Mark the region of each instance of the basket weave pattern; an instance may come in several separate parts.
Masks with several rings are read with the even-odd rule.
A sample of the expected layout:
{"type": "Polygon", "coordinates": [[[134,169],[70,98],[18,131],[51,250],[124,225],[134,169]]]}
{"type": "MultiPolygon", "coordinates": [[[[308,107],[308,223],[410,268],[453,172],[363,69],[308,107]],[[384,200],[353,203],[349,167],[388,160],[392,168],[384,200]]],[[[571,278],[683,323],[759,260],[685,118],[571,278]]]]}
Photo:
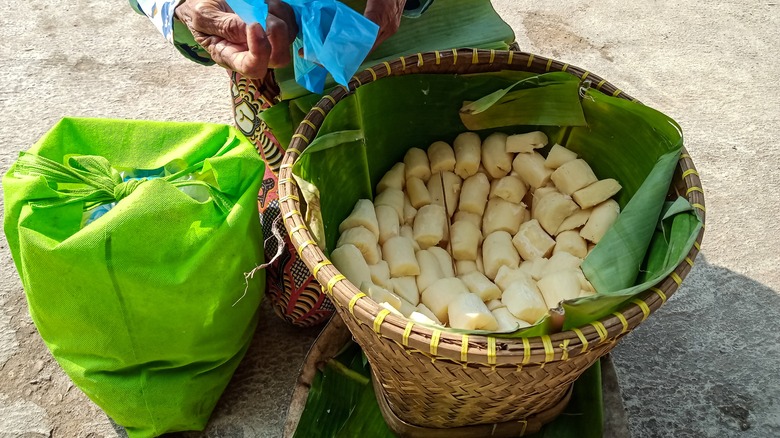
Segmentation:
{"type": "MultiPolygon", "coordinates": [[[[457,74],[511,70],[537,72],[564,71],[590,82],[593,87],[609,95],[634,100],[605,80],[580,68],[524,52],[462,49],[411,55],[362,71],[354,77],[347,88],[340,85],[318,102],[294,134],[280,171],[279,190],[282,215],[292,243],[328,295],[367,356],[392,411],[402,420],[415,425],[433,428],[446,428],[467,425],[517,421],[544,411],[558,402],[577,378],[593,363],[613,348],[618,340],[637,326],[662,305],[677,289],[693,265],[703,236],[703,228],[689,254],[673,273],[610,316],[576,329],[541,337],[512,339],[460,334],[421,326],[390,314],[367,297],[335,268],[315,243],[304,222],[298,188],[292,178],[292,165],[316,134],[328,112],[354,88],[389,75],[422,74],[457,74]]],[[[683,149],[670,191],[670,196],[685,195],[704,221],[704,197],[699,178],[688,152],[683,149]]]]}

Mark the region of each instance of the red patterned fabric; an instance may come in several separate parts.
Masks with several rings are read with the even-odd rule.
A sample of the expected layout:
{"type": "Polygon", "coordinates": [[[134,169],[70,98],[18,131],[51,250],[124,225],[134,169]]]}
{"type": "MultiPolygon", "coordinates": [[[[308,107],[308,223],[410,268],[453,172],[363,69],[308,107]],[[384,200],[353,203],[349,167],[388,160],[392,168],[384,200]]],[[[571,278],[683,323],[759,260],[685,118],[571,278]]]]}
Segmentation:
{"type": "Polygon", "coordinates": [[[292,246],[281,222],[277,191],[278,173],[285,152],[265,123],[257,115],[278,101],[278,89],[271,73],[263,80],[247,79],[234,72],[231,75],[231,93],[236,126],[253,142],[267,165],[262,186],[258,196],[258,202],[264,234],[266,240],[264,244],[266,261],[270,261],[277,256],[277,249],[281,249],[281,253],[266,269],[267,288],[266,294],[277,314],[285,320],[295,325],[305,327],[321,324],[331,316],[335,309],[292,246]],[[281,236],[283,241],[283,249],[279,244],[277,236],[281,236]]]}

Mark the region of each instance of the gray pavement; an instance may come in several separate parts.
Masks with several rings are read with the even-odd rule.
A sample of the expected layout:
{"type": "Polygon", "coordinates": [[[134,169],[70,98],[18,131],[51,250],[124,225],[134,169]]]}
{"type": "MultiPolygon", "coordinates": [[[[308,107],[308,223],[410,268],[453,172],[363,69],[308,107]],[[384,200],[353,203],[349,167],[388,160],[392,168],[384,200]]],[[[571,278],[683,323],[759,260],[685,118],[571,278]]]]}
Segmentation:
{"type": "MultiPolygon", "coordinates": [[[[632,437],[780,437],[780,275],[778,271],[780,162],[780,63],[775,55],[780,51],[780,6],[773,1],[584,1],[534,2],[527,0],[493,0],[496,7],[515,30],[522,49],[578,65],[607,78],[629,94],[675,118],[685,130],[687,146],[701,174],[706,193],[708,222],[701,256],[681,289],[664,307],[618,345],[614,356],[632,437]]],[[[190,64],[164,43],[144,17],[136,16],[124,2],[30,0],[0,3],[0,171],[5,172],[20,150],[26,149],[64,115],[231,123],[227,76],[219,69],[190,64]]],[[[0,437],[120,437],[106,416],[70,383],[51,358],[30,321],[22,290],[4,239],[0,240],[0,437]]],[[[317,330],[297,331],[280,323],[264,305],[263,318],[253,345],[217,408],[207,432],[191,437],[279,437],[297,369],[317,330]]]]}

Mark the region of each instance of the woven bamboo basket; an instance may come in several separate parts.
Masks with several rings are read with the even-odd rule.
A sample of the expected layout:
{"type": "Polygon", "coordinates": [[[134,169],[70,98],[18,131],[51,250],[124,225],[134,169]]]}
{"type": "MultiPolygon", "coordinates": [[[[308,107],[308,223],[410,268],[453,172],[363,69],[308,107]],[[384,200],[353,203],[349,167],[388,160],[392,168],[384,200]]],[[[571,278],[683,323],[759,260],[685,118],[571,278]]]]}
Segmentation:
{"type": "MultiPolygon", "coordinates": [[[[348,87],[339,86],[319,101],[298,128],[281,166],[279,188],[282,215],[292,243],[330,298],[369,360],[379,389],[377,396],[385,411],[385,417],[397,433],[406,436],[421,436],[420,430],[450,428],[453,436],[474,436],[473,425],[498,425],[504,436],[517,436],[538,430],[541,424],[533,419],[551,420],[544,412],[556,409],[567,395],[572,383],[590,366],[614,347],[616,343],[662,305],[677,289],[692,267],[703,236],[703,228],[689,254],[673,273],[610,316],[578,328],[540,337],[512,339],[460,334],[421,326],[390,314],[353,285],[334,267],[314,241],[301,214],[300,192],[292,176],[292,165],[315,136],[327,113],[353,90],[360,86],[390,75],[425,74],[460,74],[514,70],[540,73],[562,71],[590,81],[601,92],[628,100],[635,100],[597,75],[562,62],[523,52],[466,49],[409,55],[365,70],[353,77],[348,87]],[[473,431],[460,434],[456,430],[473,431]]],[[[685,195],[704,221],[704,198],[698,174],[688,153],[683,149],[670,190],[670,196],[685,195]]]]}

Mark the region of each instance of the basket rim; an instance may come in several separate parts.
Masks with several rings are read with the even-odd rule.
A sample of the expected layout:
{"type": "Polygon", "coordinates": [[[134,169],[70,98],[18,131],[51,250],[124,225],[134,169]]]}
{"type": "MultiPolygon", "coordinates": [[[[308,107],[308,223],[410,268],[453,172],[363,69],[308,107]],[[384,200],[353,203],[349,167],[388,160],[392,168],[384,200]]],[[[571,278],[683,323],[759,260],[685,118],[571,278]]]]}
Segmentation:
{"type": "MultiPolygon", "coordinates": [[[[281,164],[279,179],[279,202],[284,225],[298,253],[343,317],[355,319],[358,324],[368,324],[379,337],[389,340],[408,350],[415,350],[435,360],[446,360],[465,366],[521,366],[531,364],[544,364],[584,354],[607,341],[613,343],[637,326],[659,308],[673,295],[689,272],[699,251],[704,232],[703,226],[687,256],[672,273],[609,316],[583,326],[549,335],[525,338],[502,338],[496,336],[458,333],[417,324],[389,313],[347,280],[333,265],[316,243],[301,213],[300,191],[292,174],[292,166],[317,133],[328,112],[340,101],[359,87],[384,77],[417,74],[496,72],[502,70],[527,71],[541,73],[556,71],[566,72],[595,84],[596,89],[611,96],[633,101],[638,101],[604,79],[586,70],[552,59],[526,52],[505,50],[453,49],[408,55],[391,62],[384,62],[355,74],[347,86],[338,86],[320,99],[297,128],[281,164]]],[[[686,197],[705,223],[705,209],[704,194],[699,175],[687,150],[683,147],[672,184],[677,193],[686,197]]]]}

